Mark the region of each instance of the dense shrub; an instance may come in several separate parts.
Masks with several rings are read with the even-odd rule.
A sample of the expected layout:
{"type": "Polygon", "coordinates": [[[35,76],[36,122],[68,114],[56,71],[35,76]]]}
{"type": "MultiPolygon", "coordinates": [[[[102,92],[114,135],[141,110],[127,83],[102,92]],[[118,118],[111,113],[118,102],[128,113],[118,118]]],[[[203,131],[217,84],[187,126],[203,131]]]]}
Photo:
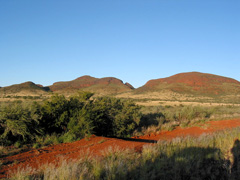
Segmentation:
{"type": "Polygon", "coordinates": [[[68,134],[71,134],[75,139],[79,139],[84,137],[93,133],[93,124],[92,120],[90,116],[91,116],[91,112],[89,111],[88,107],[84,106],[84,107],[76,111],[75,112],[72,117],[71,117],[67,127],[68,129],[68,134]]]}
{"type": "Polygon", "coordinates": [[[1,142],[5,144],[17,142],[15,141],[25,141],[25,142],[34,140],[34,137],[42,133],[42,129],[39,126],[39,122],[40,116],[36,115],[38,114],[33,113],[35,108],[33,105],[31,108],[24,108],[18,103],[16,104],[7,106],[0,110],[0,134],[1,142]]]}
{"type": "Polygon", "coordinates": [[[42,114],[41,125],[47,133],[51,133],[55,132],[60,133],[66,128],[69,118],[68,100],[62,95],[60,95],[56,94],[51,97],[50,100],[45,100],[42,106],[41,113],[42,114]]]}
{"type": "MultiPolygon", "coordinates": [[[[107,97],[92,98],[93,93],[87,92],[80,92],[75,95],[67,98],[65,96],[56,94],[47,100],[45,100],[41,103],[34,103],[23,106],[23,102],[17,102],[0,109],[0,128],[1,142],[5,144],[11,144],[17,141],[22,142],[20,141],[28,142],[33,141],[37,142],[42,136],[49,137],[57,137],[63,142],[71,141],[83,138],[92,134],[95,134],[101,136],[116,136],[121,137],[130,136],[137,126],[139,122],[140,116],[139,109],[141,108],[130,101],[107,97]]],[[[43,145],[46,144],[44,139],[39,143],[43,145]]]]}
{"type": "Polygon", "coordinates": [[[84,105],[82,108],[75,112],[74,116],[70,120],[68,127],[69,131],[73,133],[78,136],[82,136],[93,133],[97,135],[104,136],[115,136],[122,137],[130,135],[135,129],[139,121],[140,115],[139,111],[140,107],[136,106],[136,105],[129,101],[106,97],[100,97],[86,103],[84,105]]]}
{"type": "Polygon", "coordinates": [[[95,101],[94,102],[93,106],[94,106],[93,110],[96,115],[97,113],[99,117],[98,121],[94,121],[95,128],[99,122],[103,125],[102,127],[96,128],[96,133],[100,133],[102,132],[106,134],[108,136],[126,136],[131,134],[139,123],[140,119],[140,114],[139,112],[140,108],[130,101],[126,100],[122,100],[114,98],[100,98],[95,101]],[[103,126],[107,127],[107,129],[103,128],[105,127],[103,126]]]}

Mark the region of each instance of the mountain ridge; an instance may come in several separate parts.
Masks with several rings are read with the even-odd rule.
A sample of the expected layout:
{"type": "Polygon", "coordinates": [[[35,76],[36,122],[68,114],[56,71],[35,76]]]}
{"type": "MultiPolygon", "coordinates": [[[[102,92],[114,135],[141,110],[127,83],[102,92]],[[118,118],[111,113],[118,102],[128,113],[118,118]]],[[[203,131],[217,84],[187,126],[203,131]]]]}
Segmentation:
{"type": "Polygon", "coordinates": [[[82,76],[70,81],[62,81],[56,82],[49,86],[45,86],[28,81],[23,83],[5,87],[0,87],[0,95],[13,94],[17,94],[23,91],[27,94],[45,94],[51,92],[63,94],[69,94],[73,93],[78,90],[87,91],[102,95],[112,95],[126,92],[132,94],[136,94],[156,92],[160,93],[164,91],[171,91],[175,93],[189,94],[196,95],[231,95],[240,94],[240,82],[232,78],[216,75],[208,73],[194,72],[187,72],[183,73],[179,73],[168,77],[150,80],[140,87],[136,89],[130,84],[114,77],[109,77],[97,78],[87,75],[82,76]]]}
{"type": "Polygon", "coordinates": [[[72,90],[85,90],[95,92],[100,92],[104,94],[111,94],[123,92],[132,90],[134,88],[131,84],[127,83],[124,84],[123,81],[114,77],[110,77],[98,78],[92,77],[88,75],[86,75],[77,78],[71,81],[66,81],[56,82],[52,84],[54,85],[48,86],[50,90],[54,92],[72,90]]]}

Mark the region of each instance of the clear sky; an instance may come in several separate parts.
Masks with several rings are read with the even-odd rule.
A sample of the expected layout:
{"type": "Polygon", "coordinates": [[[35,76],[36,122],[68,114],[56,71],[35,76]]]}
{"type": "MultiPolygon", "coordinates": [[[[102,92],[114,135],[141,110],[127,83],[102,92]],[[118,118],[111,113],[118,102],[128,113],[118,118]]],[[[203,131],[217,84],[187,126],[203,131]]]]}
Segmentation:
{"type": "Polygon", "coordinates": [[[108,77],[116,77],[137,87],[144,85],[148,80],[167,77],[182,72],[196,71],[215,74],[233,78],[240,81],[240,0],[234,0],[41,0],[37,1],[31,0],[0,0],[0,87],[29,81],[46,86],[58,81],[68,81],[84,75],[90,75],[97,78],[108,77]]]}

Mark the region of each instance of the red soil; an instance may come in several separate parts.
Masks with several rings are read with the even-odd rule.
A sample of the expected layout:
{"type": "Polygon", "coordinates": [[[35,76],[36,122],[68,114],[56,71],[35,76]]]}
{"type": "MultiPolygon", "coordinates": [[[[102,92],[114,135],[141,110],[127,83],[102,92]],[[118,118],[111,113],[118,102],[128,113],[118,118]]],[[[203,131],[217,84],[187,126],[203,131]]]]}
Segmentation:
{"type": "Polygon", "coordinates": [[[207,122],[208,126],[204,128],[198,127],[183,128],[178,128],[172,131],[162,132],[158,134],[152,134],[139,137],[135,137],[127,139],[122,139],[101,137],[93,136],[88,139],[84,139],[71,143],[65,143],[44,148],[31,150],[30,151],[7,157],[1,158],[0,161],[4,164],[0,171],[0,178],[7,177],[8,174],[15,171],[19,168],[32,167],[33,169],[38,167],[47,163],[57,163],[60,157],[68,159],[77,159],[89,153],[93,156],[99,156],[110,147],[117,147],[120,149],[134,149],[140,153],[143,145],[156,142],[158,140],[170,140],[177,137],[194,136],[199,136],[204,133],[211,133],[220,130],[236,127],[240,126],[240,119],[235,119],[233,120],[213,121],[208,123],[207,122]]]}

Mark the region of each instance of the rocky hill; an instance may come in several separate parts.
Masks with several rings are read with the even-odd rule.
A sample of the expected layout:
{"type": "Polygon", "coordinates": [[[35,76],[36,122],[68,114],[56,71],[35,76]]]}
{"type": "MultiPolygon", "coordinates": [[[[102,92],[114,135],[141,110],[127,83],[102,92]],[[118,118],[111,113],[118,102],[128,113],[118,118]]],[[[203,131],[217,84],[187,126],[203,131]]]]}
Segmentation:
{"type": "Polygon", "coordinates": [[[211,74],[196,72],[190,72],[186,73],[182,73],[178,74],[165,78],[157,79],[148,81],[145,85],[135,90],[139,93],[143,92],[168,90],[179,93],[185,94],[189,94],[212,95],[226,95],[239,94],[240,92],[240,82],[236,80],[229,78],[221,76],[211,74]]]}
{"type": "Polygon", "coordinates": [[[80,90],[93,92],[97,95],[116,95],[116,97],[139,99],[151,99],[174,100],[190,100],[189,97],[190,97],[194,100],[196,96],[207,97],[218,98],[218,99],[223,97],[228,98],[231,96],[231,99],[235,101],[240,98],[240,82],[231,78],[211,74],[196,72],[188,72],[174,75],[169,77],[151,80],[147,82],[144,86],[136,89],[129,83],[124,83],[119,79],[113,77],[97,78],[89,76],[83,76],[71,81],[67,81],[57,82],[50,86],[44,87],[41,85],[36,84],[32,82],[27,82],[6,87],[0,87],[0,96],[13,95],[27,96],[40,95],[44,95],[49,94],[49,92],[57,93],[66,95],[70,95],[80,90]]]}
{"type": "Polygon", "coordinates": [[[80,90],[93,92],[99,94],[105,94],[103,95],[114,94],[129,91],[130,91],[135,88],[130,84],[125,82],[125,85],[122,81],[116,78],[112,77],[100,78],[96,78],[89,76],[83,76],[71,81],[59,82],[57,82],[50,86],[49,87],[50,90],[54,92],[65,93],[74,92],[72,91],[80,90]]]}

